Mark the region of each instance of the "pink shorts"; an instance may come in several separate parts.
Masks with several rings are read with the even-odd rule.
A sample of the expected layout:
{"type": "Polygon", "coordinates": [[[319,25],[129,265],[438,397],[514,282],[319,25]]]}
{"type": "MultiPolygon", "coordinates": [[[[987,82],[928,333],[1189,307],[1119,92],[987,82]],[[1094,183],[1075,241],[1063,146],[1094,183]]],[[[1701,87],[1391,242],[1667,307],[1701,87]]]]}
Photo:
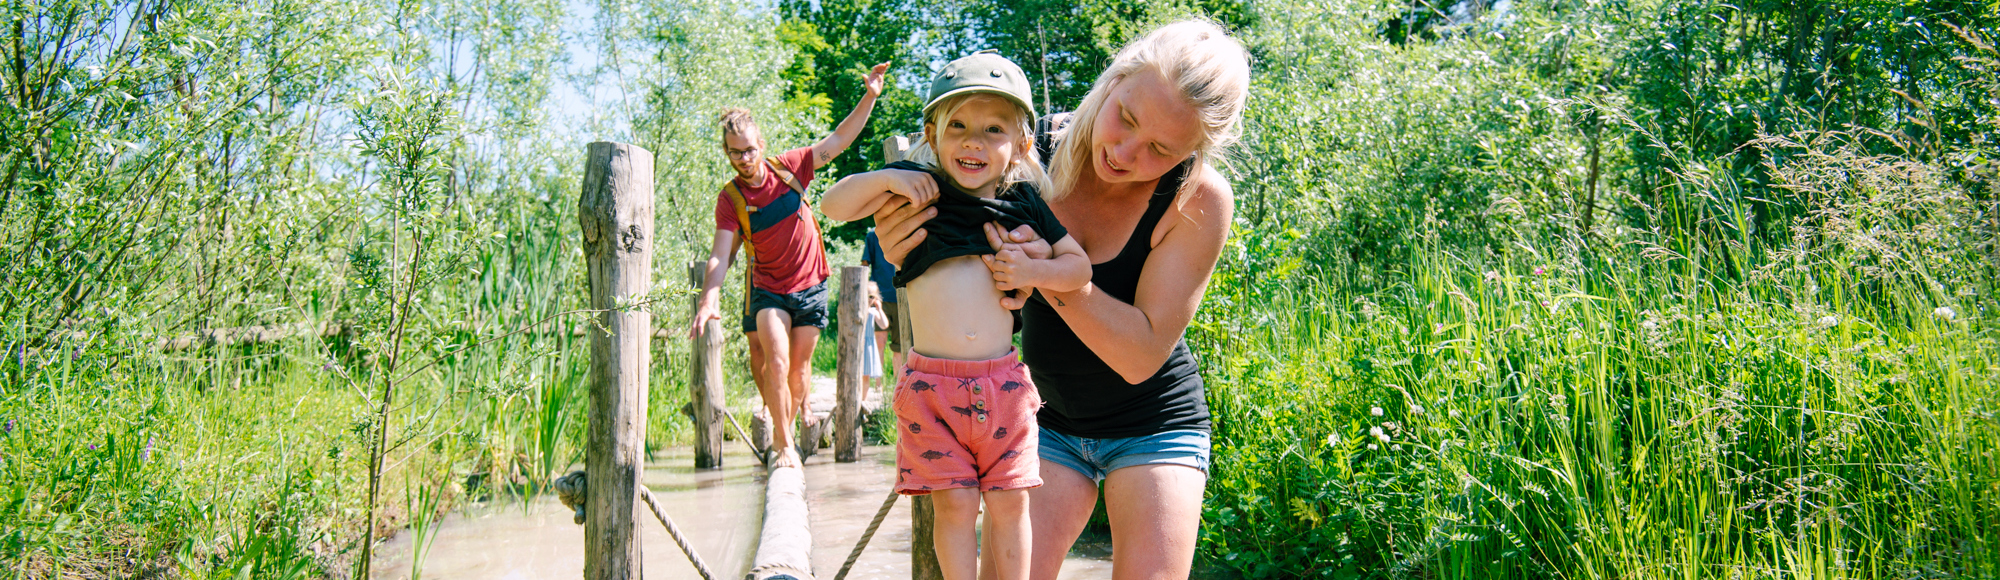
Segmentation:
{"type": "Polygon", "coordinates": [[[961,361],[926,357],[911,351],[892,403],[900,429],[897,450],[898,482],[894,490],[905,495],[923,495],[935,490],[972,487],[988,492],[1040,487],[1036,414],[1043,402],[1015,353],[987,361],[961,361]]]}

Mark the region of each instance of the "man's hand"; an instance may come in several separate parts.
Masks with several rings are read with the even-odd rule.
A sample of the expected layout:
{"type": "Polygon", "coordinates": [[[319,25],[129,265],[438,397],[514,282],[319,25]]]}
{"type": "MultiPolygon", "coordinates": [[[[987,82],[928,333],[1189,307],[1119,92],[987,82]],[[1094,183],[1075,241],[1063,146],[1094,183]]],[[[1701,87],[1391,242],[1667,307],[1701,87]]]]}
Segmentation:
{"type": "Polygon", "coordinates": [[[687,335],[691,340],[699,338],[700,332],[709,320],[720,320],[721,316],[716,305],[715,293],[704,292],[698,303],[693,319],[687,331],[687,335]]]}
{"type": "Polygon", "coordinates": [[[873,66],[870,71],[864,78],[865,94],[866,98],[871,98],[878,97],[884,89],[884,85],[885,73],[891,63],[885,62],[873,66]]]}

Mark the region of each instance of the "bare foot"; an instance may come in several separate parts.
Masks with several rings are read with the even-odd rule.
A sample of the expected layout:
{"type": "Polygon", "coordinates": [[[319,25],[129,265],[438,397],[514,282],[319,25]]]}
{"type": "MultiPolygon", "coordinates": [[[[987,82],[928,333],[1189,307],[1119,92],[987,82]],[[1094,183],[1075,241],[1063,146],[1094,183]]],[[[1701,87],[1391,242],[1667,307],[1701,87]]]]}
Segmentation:
{"type": "Polygon", "coordinates": [[[802,460],[796,450],[788,447],[781,452],[771,466],[773,469],[784,468],[798,468],[802,467],[802,460]]]}

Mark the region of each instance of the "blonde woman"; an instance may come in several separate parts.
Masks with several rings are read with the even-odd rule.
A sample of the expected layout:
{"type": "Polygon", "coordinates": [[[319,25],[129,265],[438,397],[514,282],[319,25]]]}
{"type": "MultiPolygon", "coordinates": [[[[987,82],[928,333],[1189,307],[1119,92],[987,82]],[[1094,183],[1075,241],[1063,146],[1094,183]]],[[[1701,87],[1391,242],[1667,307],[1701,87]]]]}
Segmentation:
{"type": "MultiPolygon", "coordinates": [[[[1029,491],[1032,532],[1030,578],[1055,580],[1065,556],[1091,516],[1101,481],[1112,529],[1114,578],[1186,578],[1192,563],[1209,458],[1210,424],[1200,372],[1182,337],[1226,240],[1233,207],[1231,187],[1212,166],[1220,151],[1236,140],[1249,83],[1248,55],[1239,43],[1211,23],[1189,20],[1161,27],[1121,49],[1074,114],[1044,119],[1042,132],[1053,186],[1047,198],[1051,210],[1083,248],[1092,265],[1091,283],[1069,292],[1041,291],[1006,305],[1022,309],[1021,354],[1047,404],[1039,414],[1043,486],[1029,491]]],[[[925,235],[918,226],[937,211],[903,201],[877,210],[878,232],[888,260],[898,263],[925,235]]],[[[1026,227],[1004,233],[989,225],[989,240],[997,247],[1047,258],[1050,243],[1026,227]]],[[[987,259],[997,281],[1012,276],[1009,263],[987,259]]]]}

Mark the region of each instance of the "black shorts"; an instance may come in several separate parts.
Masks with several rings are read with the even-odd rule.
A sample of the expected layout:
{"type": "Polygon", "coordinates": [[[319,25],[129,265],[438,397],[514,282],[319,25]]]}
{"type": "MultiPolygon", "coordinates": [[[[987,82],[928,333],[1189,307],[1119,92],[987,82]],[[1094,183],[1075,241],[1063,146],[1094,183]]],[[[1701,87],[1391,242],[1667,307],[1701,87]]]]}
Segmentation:
{"type": "Polygon", "coordinates": [[[827,283],[823,280],[814,286],[789,294],[780,294],[760,288],[752,287],[752,294],[749,298],[748,313],[743,316],[742,325],[745,333],[756,332],[756,313],[762,310],[775,308],[786,311],[791,317],[791,326],[795,328],[807,326],[826,328],[828,308],[827,283]]]}

